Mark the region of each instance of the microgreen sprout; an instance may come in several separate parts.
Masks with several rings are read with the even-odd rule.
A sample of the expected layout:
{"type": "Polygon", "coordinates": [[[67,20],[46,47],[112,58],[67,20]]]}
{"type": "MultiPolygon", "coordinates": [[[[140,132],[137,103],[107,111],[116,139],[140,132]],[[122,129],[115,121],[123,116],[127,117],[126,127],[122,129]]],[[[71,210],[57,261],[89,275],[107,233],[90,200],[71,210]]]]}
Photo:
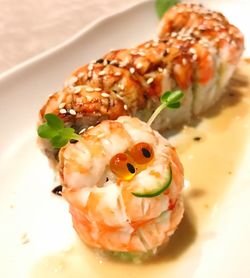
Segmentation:
{"type": "Polygon", "coordinates": [[[147,123],[150,126],[158,115],[158,114],[162,113],[160,112],[166,108],[172,109],[176,109],[180,107],[181,105],[180,101],[181,99],[184,95],[182,91],[178,90],[172,92],[170,91],[168,91],[163,94],[160,99],[161,103],[161,104],[154,112],[147,123]]]}
{"type": "Polygon", "coordinates": [[[162,17],[167,10],[171,7],[178,3],[180,1],[176,0],[156,0],[155,6],[156,4],[156,10],[159,18],[163,18],[162,17]]]}
{"type": "Polygon", "coordinates": [[[64,127],[64,123],[63,120],[58,117],[54,114],[48,113],[50,114],[45,114],[44,118],[45,118],[46,122],[38,127],[38,131],[37,129],[38,134],[41,138],[45,138],[50,140],[54,148],[60,148],[64,146],[68,143],[68,141],[72,139],[78,140],[82,137],[80,135],[76,134],[74,129],[69,127],[64,127]]]}

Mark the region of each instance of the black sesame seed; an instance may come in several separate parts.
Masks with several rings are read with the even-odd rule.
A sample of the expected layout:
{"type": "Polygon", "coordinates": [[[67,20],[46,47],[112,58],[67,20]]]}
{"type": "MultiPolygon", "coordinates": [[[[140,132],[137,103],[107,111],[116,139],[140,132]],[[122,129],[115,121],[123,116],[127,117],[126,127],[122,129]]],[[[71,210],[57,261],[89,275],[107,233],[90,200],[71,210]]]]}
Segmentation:
{"type": "Polygon", "coordinates": [[[145,148],[142,148],[142,153],[144,157],[149,158],[151,157],[151,155],[150,151],[145,148]]]}
{"type": "Polygon", "coordinates": [[[55,187],[52,191],[53,194],[60,196],[62,196],[62,185],[59,185],[55,187]]]}
{"type": "Polygon", "coordinates": [[[163,55],[165,58],[168,54],[168,51],[166,50],[164,50],[163,55]]]}
{"type": "Polygon", "coordinates": [[[201,137],[197,137],[199,136],[195,137],[192,139],[195,141],[200,141],[201,139],[201,137]]]}
{"type": "Polygon", "coordinates": [[[100,58],[101,59],[96,60],[96,63],[101,64],[104,62],[104,59],[100,58]]]}
{"type": "Polygon", "coordinates": [[[77,143],[79,141],[75,139],[70,139],[70,143],[73,144],[77,143]]]}
{"type": "Polygon", "coordinates": [[[135,169],[133,165],[129,163],[127,163],[127,169],[128,169],[130,173],[134,174],[135,173],[135,169]]]}
{"type": "Polygon", "coordinates": [[[106,182],[110,181],[109,180],[108,176],[107,178],[106,176],[106,182]]]}

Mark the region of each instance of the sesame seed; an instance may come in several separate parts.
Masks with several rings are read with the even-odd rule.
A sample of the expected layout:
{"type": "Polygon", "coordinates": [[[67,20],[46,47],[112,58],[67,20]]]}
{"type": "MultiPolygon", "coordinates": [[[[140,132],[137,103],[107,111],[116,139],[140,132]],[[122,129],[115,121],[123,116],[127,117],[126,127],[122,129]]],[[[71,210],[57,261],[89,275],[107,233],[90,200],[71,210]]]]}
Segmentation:
{"type": "Polygon", "coordinates": [[[83,71],[82,73],[81,71],[78,75],[79,78],[82,78],[84,75],[83,71]]]}
{"type": "Polygon", "coordinates": [[[100,94],[102,95],[100,96],[108,98],[110,97],[110,95],[104,92],[100,94]]]}
{"type": "Polygon", "coordinates": [[[147,79],[146,83],[147,81],[147,84],[151,84],[154,80],[152,77],[148,79],[147,79]]]}
{"type": "Polygon", "coordinates": [[[104,64],[106,66],[108,63],[109,62],[105,59],[103,62],[103,66],[104,64]]]}
{"type": "Polygon", "coordinates": [[[133,67],[132,66],[129,70],[131,74],[135,73],[135,68],[133,67]]]}
{"type": "Polygon", "coordinates": [[[114,76],[121,76],[121,72],[116,72],[115,71],[114,76]]]}
{"type": "Polygon", "coordinates": [[[86,97],[87,101],[91,101],[92,99],[93,98],[89,95],[84,96],[86,97]]]}
{"type": "Polygon", "coordinates": [[[64,103],[60,103],[58,107],[60,109],[65,108],[63,107],[67,104],[63,102],[64,103]]]}
{"type": "Polygon", "coordinates": [[[79,134],[82,134],[86,129],[87,128],[82,128],[84,129],[80,130],[79,134]]]}
{"type": "Polygon", "coordinates": [[[136,66],[137,69],[141,69],[143,66],[143,64],[141,63],[137,63],[136,66]]]}
{"type": "Polygon", "coordinates": [[[193,61],[197,60],[197,54],[194,54],[192,58],[193,61]]]}
{"type": "Polygon", "coordinates": [[[128,107],[125,103],[124,106],[124,110],[128,110],[128,107]]]}
{"type": "Polygon", "coordinates": [[[85,90],[88,92],[93,92],[95,90],[93,88],[89,87],[88,86],[85,90]]]}
{"type": "Polygon", "coordinates": [[[176,37],[177,35],[177,33],[176,32],[172,32],[171,35],[171,37],[176,37]]]}
{"type": "Polygon", "coordinates": [[[99,72],[98,75],[101,76],[105,75],[107,73],[103,70],[99,72]]]}
{"type": "Polygon", "coordinates": [[[124,85],[123,84],[119,84],[118,87],[122,90],[124,90],[124,85]]]}
{"type": "Polygon", "coordinates": [[[117,60],[113,60],[109,63],[112,65],[117,64],[119,62],[117,60]]]}
{"type": "Polygon", "coordinates": [[[93,70],[93,64],[89,64],[88,67],[88,69],[89,71],[93,70]]]}
{"type": "Polygon", "coordinates": [[[120,62],[119,65],[120,67],[124,67],[129,63],[127,61],[123,61],[125,62],[120,62]]]}
{"type": "MultiPolygon", "coordinates": [[[[141,51],[140,51],[137,53],[141,56],[145,56],[145,52],[141,51]]],[[[158,43],[157,42],[157,44],[158,44],[158,43]]]]}
{"type": "Polygon", "coordinates": [[[95,127],[93,126],[89,126],[88,129],[89,130],[95,127]]]}
{"type": "Polygon", "coordinates": [[[76,115],[76,111],[74,109],[70,109],[69,112],[71,115],[76,115]]]}
{"type": "Polygon", "coordinates": [[[94,91],[98,92],[102,90],[101,88],[94,88],[94,91]]]}
{"type": "Polygon", "coordinates": [[[138,52],[135,50],[131,50],[130,53],[132,55],[138,55],[138,52]]]}
{"type": "Polygon", "coordinates": [[[89,77],[87,78],[91,78],[92,76],[92,71],[89,71],[87,76],[89,77]]]}
{"type": "Polygon", "coordinates": [[[116,96],[118,99],[123,100],[123,97],[121,95],[117,94],[116,95],[116,96]]]}
{"type": "Polygon", "coordinates": [[[183,65],[186,65],[187,63],[187,61],[184,57],[182,60],[183,65]]]}
{"type": "Polygon", "coordinates": [[[190,53],[195,54],[196,52],[197,51],[193,48],[190,48],[189,51],[190,53]]]}
{"type": "MultiPolygon", "coordinates": [[[[79,93],[81,91],[81,87],[75,87],[74,89],[74,93],[79,93]]],[[[62,106],[62,108],[63,108],[63,107],[62,106]]]]}
{"type": "Polygon", "coordinates": [[[145,44],[145,48],[149,48],[151,46],[151,42],[150,44],[149,42],[145,44]]]}
{"type": "Polygon", "coordinates": [[[61,114],[66,114],[67,112],[67,110],[63,108],[64,109],[60,109],[59,112],[61,114]]]}

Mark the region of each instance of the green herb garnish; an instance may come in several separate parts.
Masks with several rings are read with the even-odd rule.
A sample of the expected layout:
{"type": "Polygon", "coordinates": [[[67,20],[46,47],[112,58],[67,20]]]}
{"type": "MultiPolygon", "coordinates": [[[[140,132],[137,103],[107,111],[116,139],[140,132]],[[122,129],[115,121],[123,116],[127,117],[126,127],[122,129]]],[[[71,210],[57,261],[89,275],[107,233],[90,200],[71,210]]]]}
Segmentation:
{"type": "Polygon", "coordinates": [[[163,18],[162,17],[167,10],[171,7],[178,3],[178,0],[156,0],[156,10],[159,18],[163,18]]]}
{"type": "Polygon", "coordinates": [[[63,120],[58,117],[54,114],[49,113],[51,114],[45,114],[44,118],[45,118],[47,122],[39,126],[37,131],[39,136],[42,138],[45,138],[50,140],[52,144],[55,148],[60,148],[64,146],[68,143],[69,140],[74,139],[78,140],[81,138],[80,135],[76,134],[74,128],[64,127],[64,123],[63,120]]]}
{"type": "Polygon", "coordinates": [[[175,109],[179,108],[181,105],[180,101],[181,99],[184,95],[182,91],[178,90],[173,92],[169,91],[165,92],[161,97],[160,100],[162,104],[156,109],[152,115],[147,123],[150,126],[161,111],[166,108],[175,109]]]}

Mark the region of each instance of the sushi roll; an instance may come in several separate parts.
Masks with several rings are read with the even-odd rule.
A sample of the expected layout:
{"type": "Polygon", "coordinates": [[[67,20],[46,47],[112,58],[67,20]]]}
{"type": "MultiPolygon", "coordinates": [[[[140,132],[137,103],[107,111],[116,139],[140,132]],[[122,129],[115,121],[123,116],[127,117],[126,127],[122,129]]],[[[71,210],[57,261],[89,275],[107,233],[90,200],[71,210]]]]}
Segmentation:
{"type": "MultiPolygon", "coordinates": [[[[90,126],[94,126],[105,119],[115,120],[120,116],[127,115],[147,121],[159,105],[161,96],[167,91],[182,90],[184,96],[181,102],[181,107],[177,110],[164,110],[151,126],[159,132],[189,122],[192,118],[198,116],[210,107],[223,95],[226,86],[241,56],[244,46],[243,36],[237,28],[230,24],[222,14],[208,10],[201,5],[193,4],[178,4],[165,13],[160,24],[158,40],[150,40],[131,49],[123,49],[111,51],[101,58],[75,70],[66,80],[62,91],[52,95],[41,109],[39,117],[39,125],[45,122],[44,115],[48,113],[53,113],[59,116],[68,127],[73,127],[78,133],[90,126]]],[[[47,139],[39,139],[40,147],[48,157],[55,168],[58,162],[58,150],[53,148],[47,139]]]]}
{"type": "Polygon", "coordinates": [[[69,204],[74,227],[80,238],[89,246],[102,250],[112,252],[124,252],[128,254],[145,254],[149,252],[154,253],[158,248],[167,242],[176,229],[182,218],[184,209],[181,194],[183,186],[183,169],[175,150],[158,132],[153,130],[149,125],[136,118],[123,116],[114,121],[106,120],[82,134],[77,142],[69,143],[59,151],[59,169],[61,181],[63,188],[62,196],[66,199],[69,204]]]}

